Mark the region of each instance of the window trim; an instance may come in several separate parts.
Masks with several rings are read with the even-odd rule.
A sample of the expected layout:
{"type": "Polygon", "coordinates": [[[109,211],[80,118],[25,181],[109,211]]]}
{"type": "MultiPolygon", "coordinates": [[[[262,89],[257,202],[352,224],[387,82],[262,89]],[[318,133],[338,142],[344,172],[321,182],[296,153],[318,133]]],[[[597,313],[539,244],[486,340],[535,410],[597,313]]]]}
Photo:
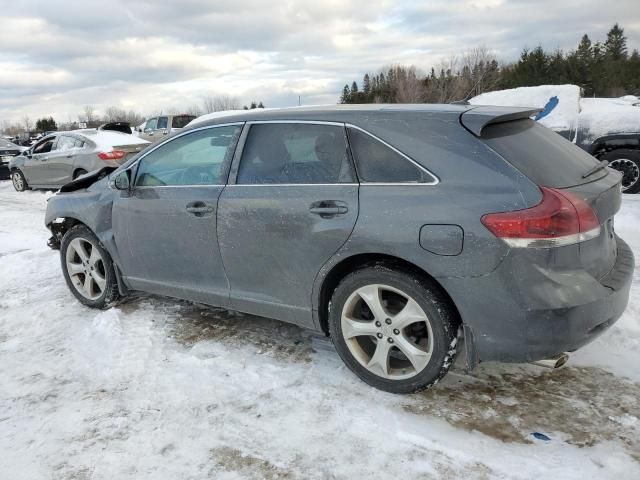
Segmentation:
{"type": "Polygon", "coordinates": [[[228,179],[227,186],[251,186],[255,187],[268,186],[326,186],[333,185],[348,186],[359,185],[359,181],[340,183],[341,182],[329,183],[284,183],[254,184],[241,184],[237,183],[237,176],[241,159],[246,145],[246,141],[252,125],[261,124],[300,124],[321,125],[336,126],[342,128],[344,132],[346,144],[348,148],[347,155],[352,171],[357,181],[357,173],[354,160],[351,154],[351,150],[346,129],[346,124],[343,122],[304,120],[250,120],[247,121],[238,141],[235,153],[232,161],[228,179]]]}
{"type": "Polygon", "coordinates": [[[247,121],[238,141],[229,174],[227,186],[238,186],[257,187],[272,186],[276,187],[291,186],[327,186],[332,185],[347,186],[351,185],[384,186],[434,186],[440,183],[439,177],[429,170],[387,142],[363,128],[350,123],[343,122],[312,120],[251,120],[247,121]],[[242,155],[250,128],[254,124],[304,124],[327,125],[343,127],[345,131],[349,153],[348,157],[354,172],[356,172],[357,182],[347,183],[312,184],[290,183],[246,184],[237,184],[237,175],[242,155]],[[410,162],[422,171],[429,175],[433,180],[429,182],[368,182],[360,180],[348,135],[349,127],[358,130],[370,136],[395,152],[410,162]]]}
{"type": "MultiPolygon", "coordinates": [[[[402,152],[392,145],[363,128],[352,124],[346,124],[348,135],[348,129],[352,128],[365,134],[384,145],[399,155],[407,160],[421,171],[429,175],[433,180],[429,182],[370,182],[359,179],[360,184],[365,185],[381,185],[383,186],[388,185],[419,186],[434,186],[440,183],[440,178],[407,155],[402,152]]],[[[353,160],[357,171],[357,162],[354,156],[353,160]]]]}
{"type": "Polygon", "coordinates": [[[121,171],[128,169],[134,171],[132,182],[132,190],[140,189],[161,188],[202,188],[223,187],[228,184],[230,166],[222,176],[224,178],[226,175],[226,181],[220,184],[204,185],[178,185],[136,186],[140,162],[147,156],[152,153],[157,149],[174,141],[179,138],[199,131],[230,126],[239,126],[241,129],[241,133],[234,147],[234,153],[232,157],[231,164],[235,161],[235,155],[245,130],[244,126],[245,122],[232,122],[221,124],[209,125],[181,132],[156,145],[151,149],[143,154],[133,163],[121,171]]]}

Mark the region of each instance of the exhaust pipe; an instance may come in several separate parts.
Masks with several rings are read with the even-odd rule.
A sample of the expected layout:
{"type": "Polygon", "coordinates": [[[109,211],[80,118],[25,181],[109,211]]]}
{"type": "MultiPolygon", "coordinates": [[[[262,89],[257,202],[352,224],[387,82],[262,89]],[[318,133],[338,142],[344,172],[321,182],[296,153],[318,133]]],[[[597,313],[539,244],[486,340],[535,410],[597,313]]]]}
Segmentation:
{"type": "Polygon", "coordinates": [[[538,366],[547,368],[552,369],[556,369],[561,367],[567,363],[569,356],[567,353],[563,353],[548,359],[544,359],[532,362],[531,363],[538,366]]]}

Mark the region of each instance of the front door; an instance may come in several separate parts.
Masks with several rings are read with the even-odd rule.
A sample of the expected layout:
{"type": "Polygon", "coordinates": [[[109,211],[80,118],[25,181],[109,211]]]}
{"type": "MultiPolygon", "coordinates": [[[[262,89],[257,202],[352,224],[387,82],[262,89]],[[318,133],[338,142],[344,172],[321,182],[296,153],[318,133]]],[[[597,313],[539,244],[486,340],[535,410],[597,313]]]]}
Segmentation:
{"type": "Polygon", "coordinates": [[[216,215],[219,197],[225,185],[232,156],[242,125],[232,125],[202,129],[174,138],[142,157],[137,166],[131,190],[120,194],[113,205],[113,227],[122,273],[135,289],[221,306],[228,306],[228,285],[221,259],[216,236],[216,215]]]}
{"type": "Polygon", "coordinates": [[[32,147],[30,156],[25,160],[23,172],[29,184],[41,186],[52,184],[51,175],[48,161],[54,147],[56,138],[54,135],[41,140],[32,147]]]}
{"type": "Polygon", "coordinates": [[[321,268],[349,238],[358,214],[358,187],[348,153],[344,125],[336,124],[254,122],[250,125],[239,162],[235,159],[231,177],[236,180],[222,192],[218,210],[218,237],[223,260],[230,284],[232,309],[272,317],[308,326],[312,325],[311,294],[315,277],[321,268]]]}
{"type": "Polygon", "coordinates": [[[157,126],[158,118],[154,117],[147,120],[144,126],[144,130],[140,133],[140,137],[148,141],[153,142],[156,140],[155,133],[157,126]]]}

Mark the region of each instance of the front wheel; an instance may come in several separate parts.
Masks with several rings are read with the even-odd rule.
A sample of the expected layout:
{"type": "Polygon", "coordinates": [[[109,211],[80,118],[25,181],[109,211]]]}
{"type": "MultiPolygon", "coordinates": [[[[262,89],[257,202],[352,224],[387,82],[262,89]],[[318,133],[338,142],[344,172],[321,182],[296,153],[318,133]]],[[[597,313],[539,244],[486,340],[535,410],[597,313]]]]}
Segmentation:
{"type": "Polygon", "coordinates": [[[411,393],[430,387],[446,374],[453,362],[456,354],[457,323],[454,311],[437,285],[411,273],[393,269],[382,264],[357,270],[345,277],[333,293],[329,315],[329,327],[332,340],[338,353],[349,368],[365,382],[379,389],[393,393],[411,393]]]}
{"type": "Polygon", "coordinates": [[[117,283],[113,263],[109,254],[103,247],[95,235],[84,225],[76,225],[66,232],[62,239],[60,249],[62,269],[67,285],[76,298],[82,303],[93,308],[103,309],[109,307],[118,297],[117,283]]]}
{"type": "Polygon", "coordinates": [[[12,183],[16,191],[22,192],[28,189],[28,185],[23,173],[19,170],[14,170],[11,174],[12,183]]]}
{"type": "Polygon", "coordinates": [[[640,150],[628,149],[617,149],[606,153],[599,158],[609,161],[609,167],[619,171],[623,174],[622,183],[622,192],[631,194],[640,192],[640,150]]]}

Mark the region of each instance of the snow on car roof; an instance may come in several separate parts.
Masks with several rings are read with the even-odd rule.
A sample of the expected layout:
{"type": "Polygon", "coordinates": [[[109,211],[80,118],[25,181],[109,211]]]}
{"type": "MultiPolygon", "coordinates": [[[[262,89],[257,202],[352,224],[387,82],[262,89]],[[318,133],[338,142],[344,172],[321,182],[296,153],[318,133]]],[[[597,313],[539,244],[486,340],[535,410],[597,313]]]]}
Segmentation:
{"type": "Polygon", "coordinates": [[[86,137],[94,143],[95,143],[98,148],[108,148],[116,146],[134,145],[143,144],[149,144],[150,142],[136,136],[115,131],[110,131],[91,129],[84,129],[80,130],[75,130],[70,133],[79,134],[86,137]]]}
{"type": "Polygon", "coordinates": [[[607,98],[583,98],[581,101],[581,110],[579,118],[579,128],[583,129],[588,132],[590,138],[594,139],[609,134],[636,133],[640,131],[640,109],[627,101],[623,99],[607,98]]]}
{"type": "Polygon", "coordinates": [[[557,105],[551,110],[549,114],[539,120],[539,122],[549,128],[556,130],[574,130],[576,119],[580,110],[581,88],[575,85],[542,85],[533,87],[521,87],[484,93],[469,100],[470,105],[479,105],[510,106],[544,108],[553,97],[557,97],[558,101],[557,105]]]}

